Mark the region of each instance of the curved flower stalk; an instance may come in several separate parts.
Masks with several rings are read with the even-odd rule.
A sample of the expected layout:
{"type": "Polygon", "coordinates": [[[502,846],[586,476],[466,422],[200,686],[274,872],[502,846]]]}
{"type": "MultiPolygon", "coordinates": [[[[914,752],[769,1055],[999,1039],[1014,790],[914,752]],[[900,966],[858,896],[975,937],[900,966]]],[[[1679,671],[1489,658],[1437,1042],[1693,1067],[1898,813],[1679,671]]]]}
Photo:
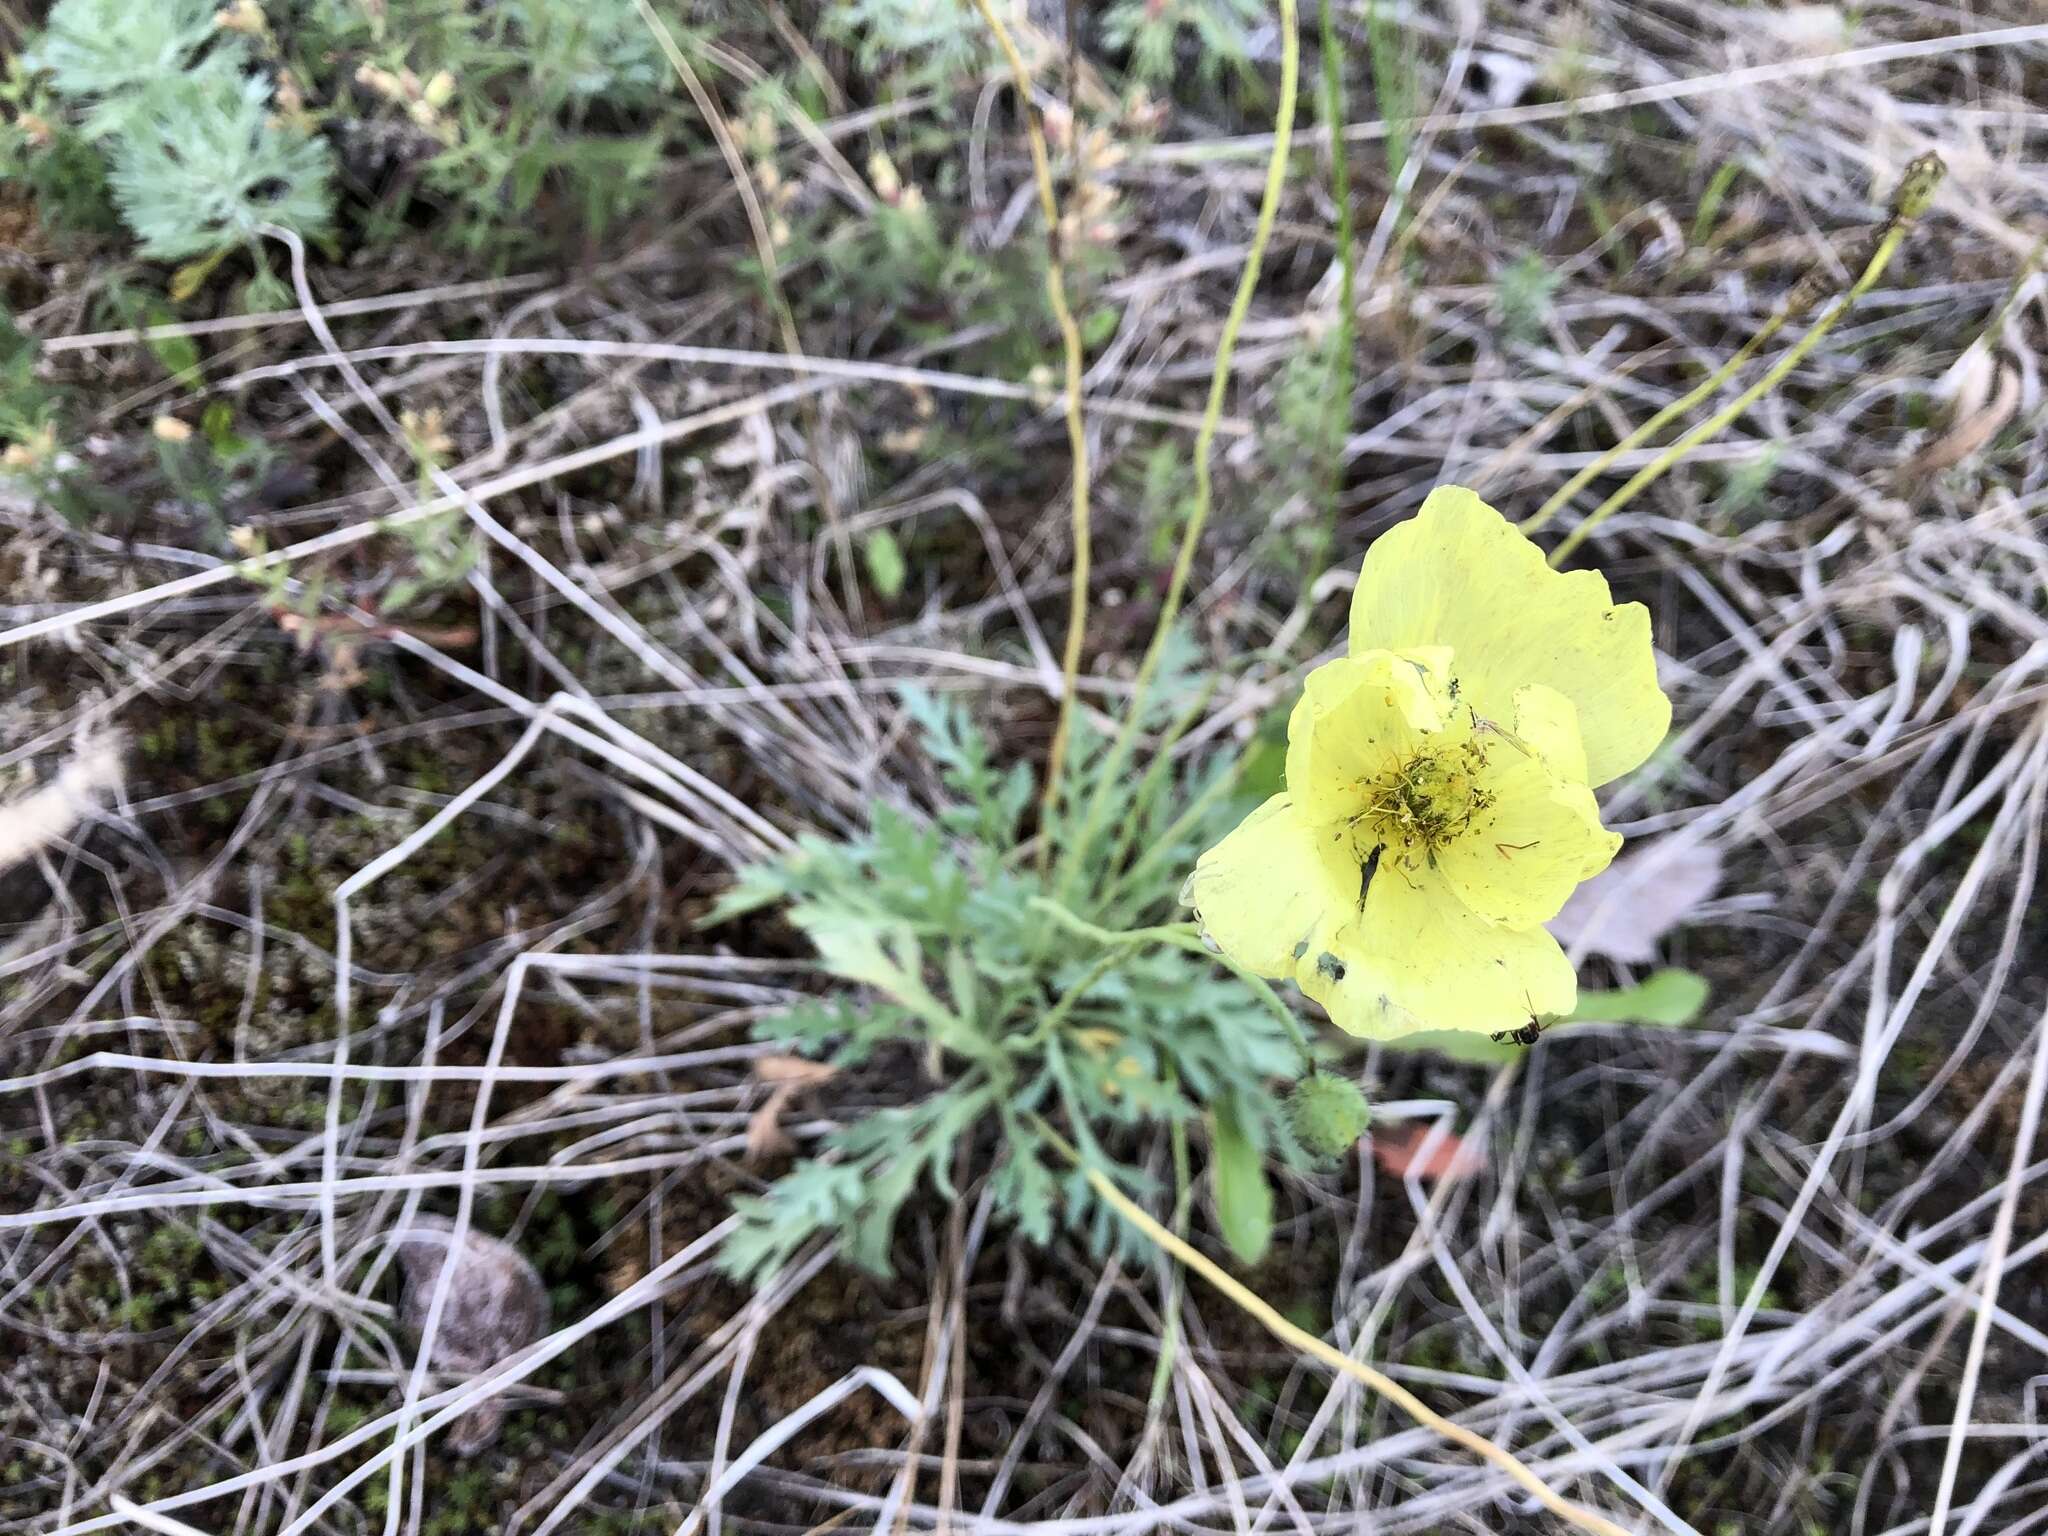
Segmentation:
{"type": "Polygon", "coordinates": [[[1291,978],[1348,1033],[1385,1040],[1423,1029],[1498,1032],[1574,1008],[1577,980],[1561,948],[1544,928],[1578,884],[1607,866],[1622,841],[1602,826],[1592,790],[1639,765],[1665,736],[1671,709],[1656,680],[1647,609],[1615,604],[1600,574],[1549,570],[1539,548],[1467,488],[1445,486],[1368,550],[1352,603],[1349,654],[1311,672],[1290,719],[1285,792],[1268,800],[1199,860],[1182,893],[1212,941],[1231,959],[1262,976],[1291,978]]]}

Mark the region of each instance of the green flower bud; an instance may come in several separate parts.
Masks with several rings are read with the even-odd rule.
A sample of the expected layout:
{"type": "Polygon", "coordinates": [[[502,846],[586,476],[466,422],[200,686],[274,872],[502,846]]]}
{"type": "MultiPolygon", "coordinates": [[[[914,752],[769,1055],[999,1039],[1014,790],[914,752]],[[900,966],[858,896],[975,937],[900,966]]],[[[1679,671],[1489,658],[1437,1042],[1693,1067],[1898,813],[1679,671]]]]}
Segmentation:
{"type": "Polygon", "coordinates": [[[1946,173],[1945,165],[1938,155],[1928,153],[1916,158],[1907,168],[1892,201],[1892,211],[1896,217],[1908,220],[1916,219],[1926,211],[1946,173]]]}
{"type": "Polygon", "coordinates": [[[1340,1157],[1358,1141],[1370,1124],[1370,1109],[1362,1092],[1352,1080],[1316,1073],[1295,1086],[1288,1105],[1291,1129],[1298,1142],[1315,1158],[1326,1161],[1340,1157]]]}

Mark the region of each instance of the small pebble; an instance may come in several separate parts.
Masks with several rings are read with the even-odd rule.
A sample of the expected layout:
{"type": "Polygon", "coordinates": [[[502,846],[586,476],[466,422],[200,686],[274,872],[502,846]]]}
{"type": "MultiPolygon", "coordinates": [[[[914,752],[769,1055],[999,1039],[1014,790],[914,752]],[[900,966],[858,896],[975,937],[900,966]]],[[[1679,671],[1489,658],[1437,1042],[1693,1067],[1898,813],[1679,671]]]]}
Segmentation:
{"type": "MultiPolygon", "coordinates": [[[[479,1375],[534,1341],[547,1318],[547,1292],[535,1267],[510,1244],[471,1228],[463,1237],[435,1332],[431,1365],[439,1372],[464,1377],[479,1375]]],[[[453,1232],[453,1223],[438,1216],[420,1216],[397,1241],[402,1278],[398,1318],[416,1343],[421,1337],[453,1232]]],[[[449,1429],[448,1444],[462,1456],[472,1456],[495,1442],[507,1410],[503,1397],[494,1397],[462,1416],[449,1429]]]]}

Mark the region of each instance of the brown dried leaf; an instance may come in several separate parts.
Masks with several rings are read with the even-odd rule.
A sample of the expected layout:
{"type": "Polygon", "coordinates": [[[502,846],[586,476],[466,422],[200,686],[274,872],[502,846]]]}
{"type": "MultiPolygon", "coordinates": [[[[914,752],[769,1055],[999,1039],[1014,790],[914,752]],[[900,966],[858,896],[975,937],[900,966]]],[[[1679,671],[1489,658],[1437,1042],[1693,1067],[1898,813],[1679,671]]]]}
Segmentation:
{"type": "Polygon", "coordinates": [[[838,1071],[834,1066],[797,1056],[771,1055],[756,1059],[753,1070],[758,1081],[771,1085],[771,1092],[749,1118],[746,1134],[746,1158],[757,1163],[794,1153],[796,1144],[780,1129],[780,1117],[799,1091],[831,1080],[838,1071]]]}
{"type": "Polygon", "coordinates": [[[1996,390],[1989,401],[1966,413],[1960,408],[1969,401],[1959,394],[1957,419],[1949,431],[1915,455],[1900,471],[1903,478],[1911,479],[1933,474],[1966,461],[1986,447],[2017,411],[2022,390],[2019,372],[2010,366],[1999,367],[1996,390]]]}
{"type": "Polygon", "coordinates": [[[271,609],[281,629],[300,638],[302,646],[308,646],[318,639],[327,638],[331,643],[347,644],[360,637],[387,639],[403,635],[442,649],[461,649],[477,644],[480,632],[475,626],[425,626],[386,621],[366,621],[348,614],[320,614],[309,617],[275,606],[271,609]]]}
{"type": "Polygon", "coordinates": [[[780,1116],[787,1103],[801,1085],[794,1082],[785,1082],[775,1087],[749,1118],[745,1138],[745,1156],[749,1162],[758,1163],[795,1152],[795,1142],[779,1127],[780,1116]]]}
{"type": "Polygon", "coordinates": [[[1459,1178],[1475,1173],[1483,1166],[1483,1155],[1454,1134],[1441,1133],[1425,1157],[1423,1149],[1434,1133],[1433,1128],[1425,1125],[1412,1125],[1402,1137],[1394,1139],[1375,1133],[1372,1142],[1375,1157],[1385,1171],[1394,1177],[1405,1177],[1412,1171],[1421,1179],[1434,1180],[1459,1178]]]}
{"type": "Polygon", "coordinates": [[[778,1085],[810,1086],[825,1082],[836,1076],[837,1068],[830,1064],[795,1056],[772,1055],[758,1058],[754,1064],[755,1075],[761,1082],[778,1085]]]}

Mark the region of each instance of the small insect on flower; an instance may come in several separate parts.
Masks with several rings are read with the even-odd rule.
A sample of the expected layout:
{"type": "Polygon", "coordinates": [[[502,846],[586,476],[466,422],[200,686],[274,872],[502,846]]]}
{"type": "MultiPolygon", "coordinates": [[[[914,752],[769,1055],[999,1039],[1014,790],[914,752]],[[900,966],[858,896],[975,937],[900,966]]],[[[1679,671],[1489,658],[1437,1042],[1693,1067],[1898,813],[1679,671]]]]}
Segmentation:
{"type": "Polygon", "coordinates": [[[1496,1043],[1513,1043],[1532,1047],[1548,1027],[1560,1021],[1557,1015],[1546,1015],[1538,1013],[1532,1003],[1529,1009],[1530,1015],[1527,1021],[1517,1027],[1493,1032],[1490,1038],[1496,1043]]]}
{"type": "Polygon", "coordinates": [[[1314,670],[1290,719],[1285,789],[1200,858],[1184,892],[1212,945],[1258,975],[1290,978],[1349,1033],[1383,1039],[1431,1028],[1520,1037],[1573,1010],[1577,980],[1561,948],[1544,928],[1578,884],[1608,865],[1621,840],[1603,827],[1592,790],[1639,765],[1666,735],[1671,709],[1656,680],[1648,612],[1639,604],[1616,605],[1599,573],[1551,571],[1540,549],[1469,490],[1445,486],[1368,550],[1353,597],[1348,655],[1314,670]]]}

